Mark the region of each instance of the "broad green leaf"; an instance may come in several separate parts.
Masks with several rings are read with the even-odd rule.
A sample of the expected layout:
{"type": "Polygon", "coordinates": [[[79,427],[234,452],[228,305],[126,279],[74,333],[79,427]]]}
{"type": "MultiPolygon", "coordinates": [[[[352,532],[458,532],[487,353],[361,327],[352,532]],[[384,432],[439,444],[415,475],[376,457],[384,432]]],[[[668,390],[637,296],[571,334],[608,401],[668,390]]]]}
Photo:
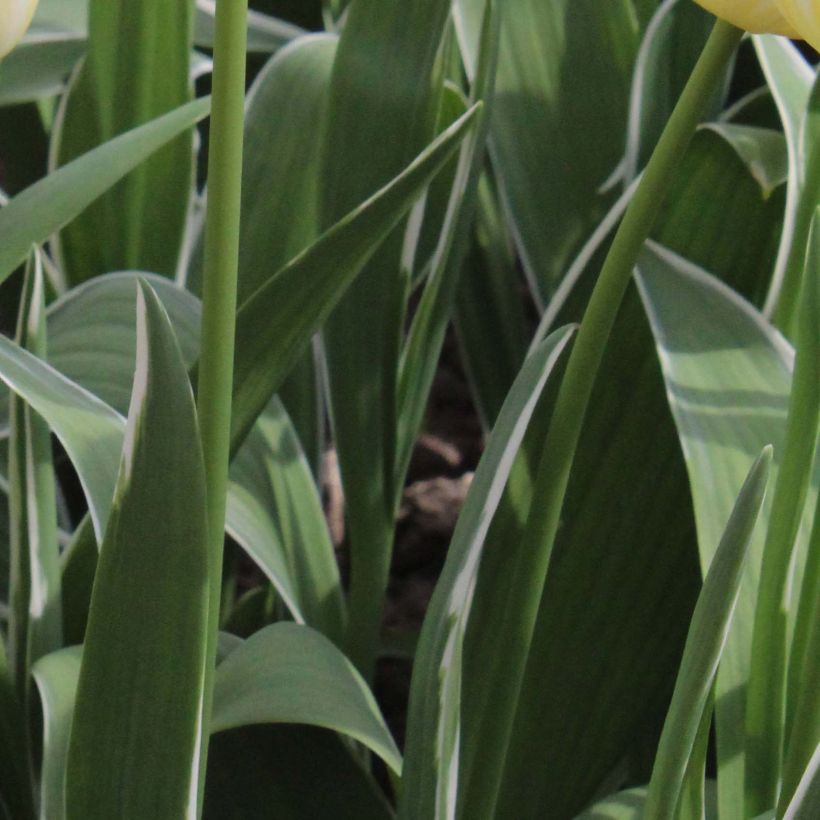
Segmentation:
{"type": "MultiPolygon", "coordinates": [[[[89,0],[88,54],[64,101],[51,153],[61,165],[113,138],[191,101],[192,88],[189,76],[192,29],[192,2],[168,2],[164,0],[89,0]]],[[[174,276],[191,192],[194,165],[192,136],[190,125],[60,233],[60,251],[69,281],[75,283],[112,270],[139,269],[174,276]]]]}
{"type": "MultiPolygon", "coordinates": [[[[491,136],[493,158],[504,200],[515,227],[515,235],[528,278],[539,298],[545,302],[557,286],[560,276],[588,234],[605,214],[615,197],[598,194],[621,160],[633,67],[639,44],[638,24],[630,0],[558,0],[548,3],[537,0],[509,0],[498,5],[502,13],[501,49],[491,136]]],[[[455,5],[456,23],[469,75],[475,69],[483,0],[459,0],[455,5]]]]}
{"type": "MultiPolygon", "coordinates": [[[[284,265],[313,242],[319,234],[319,153],[322,145],[328,88],[337,42],[336,36],[314,35],[301,38],[285,48],[267,63],[254,82],[247,99],[243,159],[243,176],[238,271],[238,298],[240,304],[284,265]]],[[[280,392],[299,432],[312,464],[317,464],[322,447],[317,380],[312,351],[306,350],[280,392]]],[[[187,287],[200,292],[204,234],[199,232],[189,267],[187,287]]]]}
{"type": "Polygon", "coordinates": [[[237,448],[312,336],[321,326],[339,297],[441,167],[445,164],[470,127],[480,106],[473,108],[422,152],[399,176],[365,202],[357,207],[265,283],[240,308],[237,319],[237,350],[235,360],[234,398],[232,417],[232,445],[237,448]]]}
{"type": "MultiPolygon", "coordinates": [[[[52,461],[50,431],[46,422],[16,396],[12,404],[9,456],[9,490],[11,575],[10,580],[12,604],[9,631],[11,661],[22,703],[29,704],[29,671],[34,660],[62,647],[62,632],[57,530],[56,483],[52,461]]],[[[34,250],[29,264],[23,288],[17,331],[17,343],[36,355],[45,356],[47,344],[44,281],[39,251],[34,250]]]]}
{"type": "MultiPolygon", "coordinates": [[[[133,372],[136,338],[134,318],[137,298],[136,273],[110,274],[79,286],[50,307],[48,321],[51,344],[48,357],[72,378],[7,343],[12,365],[4,365],[0,338],[0,379],[8,378],[7,367],[21,363],[41,376],[34,382],[26,371],[14,388],[41,413],[65,446],[83,484],[99,541],[111,506],[125,423],[120,413],[133,372]],[[96,397],[99,392],[118,409],[96,397]]],[[[262,459],[262,474],[238,475],[228,491],[227,529],[273,582],[295,616],[335,635],[343,621],[337,567],[324,526],[316,491],[287,418],[280,411],[269,418],[267,431],[254,431],[255,441],[238,460],[262,459]],[[274,480],[268,474],[285,452],[289,454],[288,470],[274,480]],[[283,533],[273,517],[275,513],[292,524],[283,533]],[[298,578],[305,602],[300,601],[293,578],[298,578]]],[[[171,318],[187,366],[197,360],[200,305],[194,296],[158,276],[147,276],[171,318]]],[[[78,528],[76,541],[66,554],[66,572],[71,568],[69,614],[71,634],[80,641],[85,620],[87,580],[93,572],[94,558],[87,550],[87,531],[78,528]]]]}
{"type": "Polygon", "coordinates": [[[204,471],[194,405],[185,367],[168,318],[148,284],[141,286],[138,310],[137,370],[115,501],[105,532],[94,585],[70,741],[66,786],[67,818],[178,818],[196,815],[206,650],[208,591],[207,531],[204,471]]]}
{"type": "MultiPolygon", "coordinates": [[[[705,572],[713,557],[713,550],[737,492],[759,448],[770,442],[774,445],[776,468],[782,456],[793,356],[790,346],[747,302],[700,269],[658,246],[648,248],[639,263],[638,284],[656,338],[670,404],[676,421],[689,475],[697,525],[701,564],[705,572]]],[[[716,701],[719,800],[722,815],[742,818],[743,740],[739,730],[745,723],[745,704],[756,599],[765,531],[769,516],[768,504],[754,535],[734,620],[717,678],[716,701]]],[[[798,538],[796,567],[802,566],[811,512],[816,497],[817,471],[798,538]]]]}
{"type": "MultiPolygon", "coordinates": [[[[647,782],[650,762],[638,747],[643,742],[653,749],[663,721],[700,582],[694,516],[688,496],[687,475],[652,336],[637,294],[631,291],[622,306],[596,386],[565,503],[550,571],[547,580],[510,750],[499,814],[523,819],[578,812],[593,798],[615,767],[627,760],[633,782],[647,782]],[[604,684],[599,673],[602,666],[620,671],[604,684]],[[656,568],[649,577],[644,568],[651,563],[656,568]],[[655,562],[660,551],[666,560],[655,562]]],[[[765,294],[782,206],[782,188],[767,201],[735,152],[713,132],[700,132],[683,159],[655,234],[723,275],[744,292],[765,294]],[[744,244],[733,238],[741,232],[744,244]]],[[[513,524],[509,522],[491,538],[486,577],[479,580],[476,631],[472,645],[493,629],[493,612],[504,611],[513,524]]],[[[471,660],[470,706],[465,719],[469,748],[477,748],[475,721],[490,713],[482,692],[504,641],[498,636],[471,660]]],[[[578,320],[602,255],[590,253],[584,271],[558,314],[560,322],[578,320]]],[[[719,706],[736,732],[743,723],[730,709],[738,703],[724,701],[719,706]]],[[[529,496],[524,493],[518,520],[526,514],[529,496]]]]}
{"type": "Polygon", "coordinates": [[[86,42],[82,35],[63,32],[47,32],[32,30],[23,40],[3,61],[3,70],[0,76],[0,106],[20,104],[58,95],[65,89],[67,79],[79,59],[85,54],[86,42]]]}
{"type": "Polygon", "coordinates": [[[692,619],[678,677],[657,754],[644,808],[647,817],[672,817],[678,805],[688,766],[704,716],[736,606],[752,534],[762,507],[768,482],[772,458],[772,449],[769,445],[753,466],[742,488],[710,565],[692,619]]]}
{"type": "Polygon", "coordinates": [[[136,347],[135,309],[138,277],[142,275],[155,291],[170,318],[187,366],[192,366],[198,358],[199,344],[200,306],[196,297],[162,277],[150,274],[116,273],[90,281],[72,289],[48,307],[49,362],[54,368],[107,403],[119,413],[125,414],[128,409],[136,347]]]}
{"type": "MultiPolygon", "coordinates": [[[[284,409],[276,402],[237,456],[228,497],[227,529],[274,584],[294,616],[336,638],[345,621],[337,566],[312,478],[284,409]],[[243,468],[248,462],[260,464],[259,471],[243,468]]],[[[109,465],[117,465],[125,423],[117,411],[126,412],[137,340],[134,319],[137,295],[137,273],[110,274],[78,286],[52,305],[48,310],[49,360],[57,370],[44,370],[56,390],[67,377],[78,388],[65,395],[62,406],[51,405],[45,417],[63,439],[81,478],[91,483],[102,478],[92,450],[63,426],[74,413],[99,412],[109,417],[110,438],[97,455],[107,454],[109,465]],[[107,403],[101,407],[89,394],[100,397],[107,403]]],[[[187,367],[197,361],[199,342],[200,306],[197,298],[162,277],[145,274],[170,317],[187,367]]],[[[66,554],[66,571],[71,568],[70,630],[76,641],[81,641],[86,609],[85,592],[90,571],[93,575],[94,556],[87,552],[84,533],[78,530],[78,538],[66,554]]],[[[100,521],[108,515],[116,473],[109,470],[110,487],[88,500],[100,521]]]]}
{"type": "MultiPolygon", "coordinates": [[[[346,502],[347,531],[351,545],[350,613],[348,652],[365,677],[372,675],[393,539],[393,485],[396,439],[396,385],[407,293],[407,274],[401,268],[401,234],[393,230],[400,220],[390,220],[389,240],[375,253],[330,314],[323,332],[327,361],[331,419],[346,502]]],[[[347,9],[331,81],[324,152],[321,212],[324,227],[333,224],[352,208],[386,184],[431,141],[444,76],[438,55],[451,5],[450,0],[407,0],[401,3],[378,0],[358,0],[347,9]]]]}
{"type": "Polygon", "coordinates": [[[570,331],[566,329],[555,333],[527,359],[501,411],[474,479],[450,546],[447,561],[428,610],[416,653],[409,711],[406,767],[400,806],[402,818],[454,818],[460,786],[462,656],[466,628],[472,612],[473,597],[487,531],[497,508],[514,460],[542,391],[570,337],[570,331]]]}
{"type": "Polygon", "coordinates": [[[211,99],[202,99],[188,104],[118,137],[90,151],[17,195],[0,212],[0,282],[4,281],[25,258],[33,244],[42,242],[74,218],[106,191],[158,149],[208,114],[211,99]]]}
{"type": "MultiPolygon", "coordinates": [[[[298,40],[267,62],[248,93],[243,154],[242,215],[240,233],[238,299],[240,305],[284,265],[313,242],[320,232],[318,209],[319,156],[329,80],[336,49],[337,37],[327,35],[312,35],[298,40]]],[[[197,292],[201,289],[203,236],[200,231],[189,269],[187,286],[197,292]]]]}
{"type": "Polygon", "coordinates": [[[322,817],[337,820],[390,820],[394,815],[381,791],[351,751],[338,736],[328,731],[305,726],[279,725],[260,725],[222,732],[212,737],[209,753],[204,820],[269,820],[273,815],[278,820],[317,820],[322,817]]]}
{"type": "Polygon", "coordinates": [[[355,739],[380,756],[397,775],[401,773],[401,756],[386,726],[373,696],[362,678],[345,656],[324,637],[310,628],[294,624],[278,623],[257,632],[231,653],[219,666],[216,673],[213,711],[210,725],[213,732],[259,723],[296,723],[331,729],[355,739]]]}
{"type": "Polygon", "coordinates": [[[82,647],[72,646],[50,654],[37,661],[32,668],[33,677],[39,690],[43,716],[43,756],[40,799],[40,820],[64,820],[65,814],[64,794],[66,766],[68,757],[69,740],[82,656],[82,647]]]}
{"type": "Polygon", "coordinates": [[[27,729],[12,670],[8,663],[4,641],[0,636],[0,813],[5,807],[10,814],[10,819],[31,820],[35,819],[34,784],[27,760],[28,750],[27,729]]]}

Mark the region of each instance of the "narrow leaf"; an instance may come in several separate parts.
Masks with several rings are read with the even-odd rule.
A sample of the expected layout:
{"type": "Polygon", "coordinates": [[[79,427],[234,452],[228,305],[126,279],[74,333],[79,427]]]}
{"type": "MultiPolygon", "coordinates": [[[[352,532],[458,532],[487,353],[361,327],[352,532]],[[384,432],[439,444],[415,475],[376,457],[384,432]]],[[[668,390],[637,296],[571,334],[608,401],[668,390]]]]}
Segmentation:
{"type": "Polygon", "coordinates": [[[643,811],[648,818],[674,817],[692,752],[708,701],[735,609],[752,533],[762,506],[772,459],[772,448],[768,446],[754,464],[740,493],[710,567],[692,619],[678,678],[661,739],[643,811]]]}
{"type": "Polygon", "coordinates": [[[107,190],[161,147],[207,115],[210,107],[210,99],[202,99],[188,104],[107,142],[44,178],[13,198],[0,212],[0,282],[4,281],[25,258],[33,244],[41,243],[79,214],[107,190]]]}

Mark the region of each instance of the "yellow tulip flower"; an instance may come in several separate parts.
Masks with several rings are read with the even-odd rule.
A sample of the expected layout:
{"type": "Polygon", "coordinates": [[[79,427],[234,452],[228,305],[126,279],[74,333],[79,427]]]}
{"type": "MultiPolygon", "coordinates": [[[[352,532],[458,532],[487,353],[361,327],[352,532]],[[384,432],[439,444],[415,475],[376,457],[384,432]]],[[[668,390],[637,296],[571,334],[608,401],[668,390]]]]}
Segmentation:
{"type": "Polygon", "coordinates": [[[9,53],[24,35],[30,24],[39,0],[0,0],[0,59],[9,53]]]}
{"type": "Polygon", "coordinates": [[[820,50],[820,0],[777,0],[777,5],[781,12],[801,38],[810,43],[815,49],[820,50]]]}
{"type": "Polygon", "coordinates": [[[795,36],[794,31],[779,8],[782,3],[777,0],[695,0],[702,6],[717,16],[744,30],[756,33],[771,33],[795,36]]]}

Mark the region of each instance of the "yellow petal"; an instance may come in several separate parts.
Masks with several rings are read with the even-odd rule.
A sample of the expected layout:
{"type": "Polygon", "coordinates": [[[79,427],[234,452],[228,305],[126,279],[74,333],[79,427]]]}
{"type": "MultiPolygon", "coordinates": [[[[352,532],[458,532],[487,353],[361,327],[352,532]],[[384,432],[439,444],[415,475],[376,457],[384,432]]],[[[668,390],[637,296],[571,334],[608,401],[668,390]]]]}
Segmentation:
{"type": "MultiPolygon", "coordinates": [[[[795,37],[795,31],[781,12],[780,6],[786,4],[780,0],[695,0],[702,6],[714,14],[738,27],[754,33],[772,33],[795,37]]],[[[817,7],[817,3],[812,0],[807,0],[806,4],[817,7]]],[[[800,0],[795,0],[796,5],[800,0]]]]}
{"type": "Polygon", "coordinates": [[[820,50],[820,0],[777,0],[777,4],[783,15],[797,32],[799,37],[807,41],[816,49],[820,50]]]}
{"type": "Polygon", "coordinates": [[[23,36],[28,28],[39,0],[0,0],[0,59],[10,52],[23,36]]]}

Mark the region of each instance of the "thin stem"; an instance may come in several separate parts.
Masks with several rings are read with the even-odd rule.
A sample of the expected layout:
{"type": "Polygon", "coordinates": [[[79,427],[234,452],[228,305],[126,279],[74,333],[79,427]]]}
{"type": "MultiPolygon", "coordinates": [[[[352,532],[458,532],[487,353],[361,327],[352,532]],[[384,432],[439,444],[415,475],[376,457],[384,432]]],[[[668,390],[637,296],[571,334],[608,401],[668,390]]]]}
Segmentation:
{"type": "Polygon", "coordinates": [[[537,473],[532,504],[513,581],[515,605],[507,608],[504,633],[511,649],[502,675],[498,675],[492,710],[488,713],[476,766],[470,772],[470,802],[478,813],[469,816],[493,817],[513,723],[537,615],[571,469],[593,386],[616,316],[640,252],[654,224],[660,206],[706,106],[722,79],[743,33],[726,22],[718,21],[656,148],[617,233],[592,294],[562,381],[537,473]]]}
{"type": "Polygon", "coordinates": [[[197,405],[206,474],[209,542],[208,547],[210,584],[208,649],[206,663],[199,787],[199,809],[201,814],[206,765],[219,618],[229,454],[237,285],[245,92],[247,0],[218,0],[216,8],[213,85],[205,242],[201,355],[199,364],[197,405]]]}

